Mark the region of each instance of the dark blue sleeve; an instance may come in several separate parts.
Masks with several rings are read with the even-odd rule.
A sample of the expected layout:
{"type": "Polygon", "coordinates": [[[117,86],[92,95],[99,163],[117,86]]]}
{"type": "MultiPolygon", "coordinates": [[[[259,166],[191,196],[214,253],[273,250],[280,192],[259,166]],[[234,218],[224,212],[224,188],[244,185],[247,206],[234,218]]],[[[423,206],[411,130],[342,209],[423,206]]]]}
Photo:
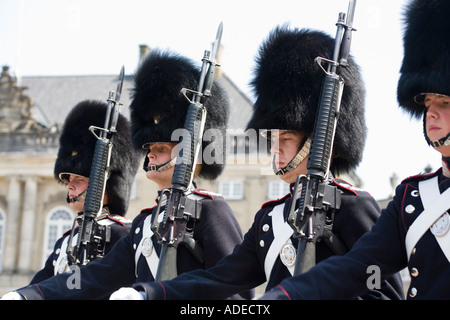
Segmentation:
{"type": "MultiPolygon", "coordinates": [[[[57,258],[58,255],[55,253],[60,247],[65,238],[65,235],[55,242],[53,252],[49,256],[45,263],[44,268],[38,271],[34,276],[30,282],[30,284],[35,284],[43,281],[55,275],[54,272],[54,267],[53,263],[57,258]]],[[[131,223],[119,224],[121,223],[115,223],[111,225],[111,238],[110,243],[107,244],[105,250],[106,254],[110,251],[114,244],[121,238],[127,235],[131,228],[131,223]]],[[[70,236],[70,233],[66,235],[66,236],[70,236]]]]}
{"type": "MultiPolygon", "coordinates": [[[[343,241],[348,251],[352,249],[355,244],[360,238],[371,230],[380,216],[380,209],[375,199],[367,192],[359,189],[356,196],[346,191],[342,197],[342,202],[340,211],[336,215],[333,229],[336,233],[337,237],[343,241]]],[[[402,280],[400,274],[396,273],[381,283],[379,288],[373,288],[366,291],[356,298],[365,300],[382,299],[404,299],[404,292],[402,280]]]]}
{"type": "MultiPolygon", "coordinates": [[[[399,230],[399,224],[397,210],[395,205],[392,201],[388,207],[381,215],[372,229],[358,240],[351,250],[343,256],[333,256],[321,262],[307,272],[284,280],[280,284],[264,294],[260,299],[301,299],[308,300],[331,299],[354,299],[362,295],[378,283],[374,277],[379,269],[380,282],[390,278],[406,266],[406,259],[403,242],[399,230]]],[[[399,299],[404,295],[399,291],[399,299]]]]}
{"type": "MultiPolygon", "coordinates": [[[[136,283],[133,287],[139,291],[145,291],[149,300],[161,300],[192,299],[208,300],[213,299],[224,299],[234,294],[250,290],[266,281],[263,265],[260,261],[256,253],[255,244],[256,230],[259,224],[259,218],[256,218],[250,230],[245,234],[243,242],[235,247],[233,253],[224,257],[214,266],[205,270],[200,269],[190,272],[183,273],[171,281],[155,282],[146,282],[136,283]]],[[[217,231],[223,233],[222,229],[217,231]]]]}
{"type": "Polygon", "coordinates": [[[231,209],[226,201],[222,200],[214,200],[208,199],[202,201],[202,214],[200,220],[196,224],[194,230],[194,237],[203,249],[204,265],[204,269],[214,266],[222,258],[232,253],[236,245],[242,243],[243,237],[241,229],[231,209]]]}
{"type": "MultiPolygon", "coordinates": [[[[120,238],[115,244],[109,253],[102,258],[96,260],[81,268],[76,269],[71,272],[56,275],[48,279],[17,290],[25,299],[45,299],[49,300],[58,299],[101,299],[107,297],[113,292],[122,287],[126,286],[130,286],[136,281],[134,258],[134,252],[131,241],[132,233],[130,232],[127,236],[120,238]]],[[[139,221],[138,216],[134,221],[139,221]]]]}

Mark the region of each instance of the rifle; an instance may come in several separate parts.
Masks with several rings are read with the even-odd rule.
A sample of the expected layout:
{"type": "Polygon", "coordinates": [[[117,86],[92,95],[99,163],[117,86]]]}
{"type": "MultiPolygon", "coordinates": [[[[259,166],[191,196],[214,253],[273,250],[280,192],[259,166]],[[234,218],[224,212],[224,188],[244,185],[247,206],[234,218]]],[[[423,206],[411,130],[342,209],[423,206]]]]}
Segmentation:
{"type": "Polygon", "coordinates": [[[224,25],[220,23],[211,52],[205,49],[197,91],[184,88],[180,90],[190,103],[184,124],[185,134],[180,144],[177,160],[171,182],[171,188],[162,190],[156,213],[159,213],[162,205],[166,205],[161,223],[157,219],[158,214],[154,215],[151,228],[162,245],[157,272],[155,279],[159,281],[164,280],[169,280],[177,276],[177,248],[183,242],[190,252],[202,263],[203,255],[202,250],[193,238],[193,232],[187,232],[186,227],[189,220],[195,221],[200,219],[201,209],[201,203],[192,195],[191,184],[193,179],[194,169],[201,146],[207,111],[203,104],[205,98],[210,97],[217,63],[217,57],[224,25]],[[190,100],[186,93],[192,93],[194,97],[190,100]]]}
{"type": "Polygon", "coordinates": [[[111,141],[115,133],[117,132],[116,127],[119,115],[120,97],[122,91],[124,76],[124,67],[122,67],[120,73],[118,82],[116,92],[110,91],[107,100],[107,107],[104,124],[103,128],[90,125],[89,129],[97,139],[94,151],[86,195],[77,243],[73,246],[72,241],[74,235],[75,225],[79,222],[75,219],[73,228],[70,236],[66,253],[75,264],[82,266],[86,265],[91,261],[105,255],[105,246],[110,240],[111,234],[110,227],[98,224],[97,219],[101,213],[103,204],[103,199],[106,187],[106,183],[108,178],[112,147],[111,141]],[[99,130],[99,134],[95,133],[99,130]]]}
{"type": "Polygon", "coordinates": [[[339,13],[332,61],[322,57],[317,57],[315,61],[325,74],[317,112],[309,156],[307,164],[307,174],[298,176],[295,184],[288,221],[294,232],[294,237],[298,238],[298,244],[296,262],[293,275],[305,272],[315,265],[315,243],[322,240],[337,254],[344,254],[346,250],[343,244],[332,234],[332,228],[335,211],[340,208],[341,200],[341,192],[334,186],[329,185],[328,176],[335,131],[344,87],[344,81],[336,72],[338,66],[344,67],[348,66],[348,59],[351,41],[352,25],[356,0],[350,0],[347,16],[347,20],[344,24],[345,13],[339,13]],[[295,210],[299,183],[302,187],[298,209],[295,210]],[[322,66],[323,62],[329,63],[327,70],[322,66]]]}

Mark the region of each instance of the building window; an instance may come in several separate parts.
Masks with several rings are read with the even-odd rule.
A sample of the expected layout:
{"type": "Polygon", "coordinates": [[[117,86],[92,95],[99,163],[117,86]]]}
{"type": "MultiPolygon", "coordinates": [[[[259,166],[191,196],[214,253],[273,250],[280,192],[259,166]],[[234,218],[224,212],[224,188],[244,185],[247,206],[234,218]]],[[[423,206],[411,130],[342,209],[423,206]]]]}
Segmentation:
{"type": "Polygon", "coordinates": [[[244,183],[241,181],[229,181],[225,182],[220,182],[219,187],[219,193],[224,196],[225,199],[230,200],[239,200],[243,199],[244,195],[244,183]]]}
{"type": "Polygon", "coordinates": [[[64,207],[57,207],[52,209],[47,216],[45,227],[44,243],[43,250],[43,255],[42,257],[44,265],[48,257],[52,252],[56,242],[64,233],[72,228],[73,222],[75,216],[70,208],[64,207]]]}
{"type": "Polygon", "coordinates": [[[6,220],[6,216],[2,210],[0,208],[0,273],[2,272],[3,258],[4,247],[5,233],[6,220]]]}
{"type": "Polygon", "coordinates": [[[270,181],[268,184],[268,199],[273,200],[275,200],[283,197],[287,194],[289,193],[289,184],[283,181],[270,181]]]}

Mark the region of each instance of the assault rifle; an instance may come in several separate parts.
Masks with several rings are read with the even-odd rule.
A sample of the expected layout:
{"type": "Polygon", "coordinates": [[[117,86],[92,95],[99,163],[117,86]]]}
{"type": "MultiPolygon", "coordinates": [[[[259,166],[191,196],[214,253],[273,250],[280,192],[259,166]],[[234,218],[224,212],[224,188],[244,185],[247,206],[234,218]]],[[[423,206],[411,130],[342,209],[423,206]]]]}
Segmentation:
{"type": "Polygon", "coordinates": [[[217,64],[217,57],[222,35],[223,23],[220,23],[211,52],[205,49],[197,91],[184,88],[181,91],[190,103],[184,125],[184,132],[179,151],[171,182],[171,188],[162,191],[156,212],[160,212],[161,206],[165,205],[162,222],[158,221],[157,215],[154,215],[151,228],[162,245],[156,277],[158,281],[171,279],[177,276],[177,248],[183,242],[193,255],[202,263],[203,255],[202,250],[193,238],[193,232],[187,232],[186,228],[188,221],[200,220],[201,204],[192,194],[191,185],[195,167],[202,144],[203,133],[206,119],[206,109],[203,104],[205,99],[210,96],[217,64]],[[188,98],[188,93],[192,93],[192,99],[188,98]]]}
{"type": "Polygon", "coordinates": [[[109,226],[100,225],[97,220],[102,211],[104,194],[109,173],[109,168],[111,156],[113,135],[117,132],[116,127],[119,115],[120,97],[122,91],[124,76],[124,67],[122,67],[120,73],[118,82],[116,92],[110,91],[107,100],[107,108],[105,118],[104,127],[89,126],[89,129],[97,139],[94,151],[86,195],[77,243],[74,247],[72,242],[74,235],[75,226],[78,222],[76,218],[69,240],[68,246],[66,251],[71,260],[78,265],[83,266],[95,259],[104,256],[106,244],[110,241],[111,231],[109,226]]]}
{"type": "Polygon", "coordinates": [[[316,242],[323,241],[337,254],[345,254],[345,247],[332,233],[333,220],[335,211],[340,208],[341,200],[341,193],[335,186],[331,186],[328,182],[328,176],[336,126],[338,119],[342,93],[344,88],[344,81],[336,72],[338,66],[347,67],[353,28],[352,26],[356,0],[350,0],[345,24],[345,13],[339,13],[334,49],[332,60],[321,57],[316,57],[315,61],[325,74],[317,112],[309,156],[307,164],[307,174],[298,176],[295,184],[288,222],[294,231],[294,236],[299,240],[294,274],[306,272],[315,264],[315,256],[316,242]],[[298,209],[295,210],[299,183],[302,187],[298,209]],[[326,70],[323,66],[323,62],[329,64],[326,70]]]}

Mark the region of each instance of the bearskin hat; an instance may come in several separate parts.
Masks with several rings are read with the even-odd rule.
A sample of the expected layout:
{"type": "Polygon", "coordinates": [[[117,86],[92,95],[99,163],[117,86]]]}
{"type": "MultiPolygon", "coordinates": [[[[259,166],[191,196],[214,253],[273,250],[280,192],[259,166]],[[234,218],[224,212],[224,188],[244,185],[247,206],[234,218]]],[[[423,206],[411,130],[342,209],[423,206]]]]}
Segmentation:
{"type": "MultiPolygon", "coordinates": [[[[290,29],[286,24],[275,28],[261,45],[256,60],[256,66],[251,84],[256,98],[253,115],[246,128],[255,130],[272,129],[297,130],[308,136],[312,136],[324,77],[324,73],[314,60],[320,56],[331,60],[334,48],[334,39],[322,32],[306,29],[290,29]]],[[[365,87],[361,76],[359,67],[350,55],[348,67],[338,67],[337,72],[345,81],[339,116],[336,129],[334,144],[334,157],[330,168],[334,174],[346,172],[356,167],[362,159],[366,136],[366,129],[364,109],[365,99],[365,87]]]]}
{"type": "MultiPolygon", "coordinates": [[[[135,147],[141,148],[145,144],[151,142],[177,142],[170,139],[174,130],[183,128],[188,108],[190,103],[182,93],[181,89],[197,90],[201,70],[190,60],[173,52],[156,50],[152,50],[142,62],[135,73],[130,110],[132,138],[135,147]]],[[[210,129],[219,130],[221,137],[215,136],[209,141],[204,137],[202,144],[203,151],[207,146],[210,151],[222,153],[212,155],[217,161],[208,161],[203,157],[201,170],[198,176],[207,179],[216,179],[222,172],[225,165],[225,158],[226,128],[229,116],[229,105],[227,93],[215,81],[212,88],[212,95],[205,100],[204,105],[207,111],[205,127],[205,132],[210,129]]]]}
{"type": "Polygon", "coordinates": [[[416,96],[425,93],[435,93],[450,96],[450,38],[449,34],[450,28],[450,1],[446,0],[413,0],[408,3],[404,15],[405,28],[403,37],[404,53],[397,90],[397,97],[400,107],[412,115],[418,118],[422,116],[425,109],[420,100],[415,100],[416,96]]]}
{"type": "MultiPolygon", "coordinates": [[[[78,103],[68,114],[63,125],[60,138],[60,145],[54,168],[54,178],[61,182],[59,175],[62,173],[70,173],[80,175],[85,177],[89,177],[97,138],[92,133],[89,129],[90,126],[104,127],[107,105],[105,102],[93,100],[85,100],[78,103]]],[[[106,184],[106,191],[109,197],[109,208],[111,213],[124,216],[127,212],[132,184],[140,162],[140,159],[131,141],[130,128],[129,121],[123,116],[119,114],[116,128],[118,132],[111,138],[112,146],[112,150],[110,164],[110,174],[106,184]]]]}

